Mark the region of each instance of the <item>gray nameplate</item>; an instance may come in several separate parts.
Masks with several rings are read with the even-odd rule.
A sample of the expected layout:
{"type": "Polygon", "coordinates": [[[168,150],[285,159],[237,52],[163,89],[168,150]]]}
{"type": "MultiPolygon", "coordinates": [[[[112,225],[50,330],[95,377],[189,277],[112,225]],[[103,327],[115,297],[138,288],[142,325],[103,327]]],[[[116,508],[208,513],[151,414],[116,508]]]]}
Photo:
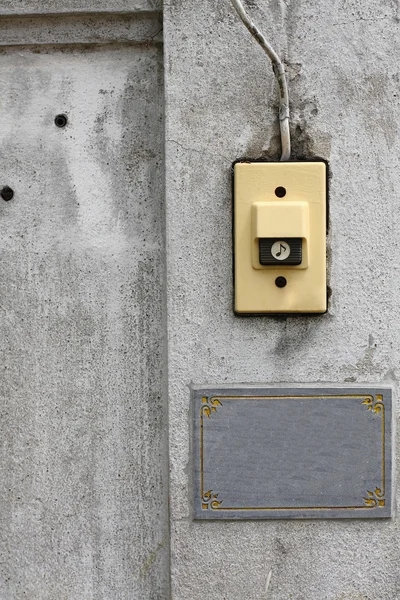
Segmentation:
{"type": "Polygon", "coordinates": [[[250,387],[204,388],[197,387],[192,390],[194,483],[194,519],[382,518],[392,516],[392,390],[388,387],[359,386],[355,387],[250,387]]]}

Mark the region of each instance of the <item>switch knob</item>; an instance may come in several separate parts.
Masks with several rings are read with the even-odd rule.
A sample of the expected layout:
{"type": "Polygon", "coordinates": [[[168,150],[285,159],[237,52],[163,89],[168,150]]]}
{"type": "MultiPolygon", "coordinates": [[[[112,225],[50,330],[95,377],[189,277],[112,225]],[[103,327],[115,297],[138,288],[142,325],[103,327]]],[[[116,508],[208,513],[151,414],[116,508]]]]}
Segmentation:
{"type": "Polygon", "coordinates": [[[301,264],[302,260],[302,238],[286,238],[282,239],[270,238],[259,238],[259,261],[262,266],[275,266],[278,264],[296,266],[301,264]]]}

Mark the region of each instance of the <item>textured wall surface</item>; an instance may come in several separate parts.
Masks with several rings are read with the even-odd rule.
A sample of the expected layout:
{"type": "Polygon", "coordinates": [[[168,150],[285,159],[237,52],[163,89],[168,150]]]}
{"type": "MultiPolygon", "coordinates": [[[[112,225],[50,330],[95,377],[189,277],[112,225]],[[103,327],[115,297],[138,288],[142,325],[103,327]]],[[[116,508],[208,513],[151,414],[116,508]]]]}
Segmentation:
{"type": "MultiPolygon", "coordinates": [[[[12,202],[0,201],[1,450],[0,465],[0,600],[163,600],[169,598],[165,392],[166,385],[163,185],[162,58],[158,43],[161,25],[156,15],[133,16],[134,11],[152,13],[160,8],[158,0],[115,0],[111,2],[0,0],[1,165],[0,186],[9,185],[16,191],[12,202]],[[70,122],[63,131],[53,125],[56,113],[67,113],[70,122]],[[73,12],[67,17],[40,15],[73,12]]],[[[400,336],[398,327],[400,274],[397,258],[400,218],[397,201],[399,183],[399,9],[394,1],[248,0],[249,9],[285,60],[289,77],[294,157],[323,157],[330,162],[329,286],[332,292],[328,314],[311,318],[237,318],[232,314],[231,162],[241,156],[278,158],[277,95],[270,65],[226,1],[165,0],[167,279],[168,313],[170,496],[173,600],[393,600],[400,597],[399,521],[193,522],[190,507],[189,384],[296,382],[396,382],[399,376],[400,336]]]]}
{"type": "MultiPolygon", "coordinates": [[[[93,45],[93,30],[68,21],[72,41],[91,42],[84,47],[43,45],[25,49],[24,44],[37,43],[30,30],[18,25],[19,47],[0,49],[0,109],[1,155],[0,186],[9,185],[16,191],[12,202],[0,201],[0,344],[1,348],[0,541],[0,599],[5,600],[101,600],[164,599],[168,597],[168,540],[165,394],[163,190],[163,126],[162,55],[157,44],[93,45]],[[65,129],[55,127],[54,116],[64,112],[70,121],[65,129]]],[[[43,30],[42,41],[54,42],[52,28],[43,30]]]]}
{"type": "Polygon", "coordinates": [[[161,9],[162,4],[162,0],[38,0],[0,0],[0,14],[7,15],[30,14],[77,13],[94,13],[98,12],[111,13],[128,13],[146,11],[157,11],[161,9]]]}
{"type": "Polygon", "coordinates": [[[399,295],[400,270],[397,257],[400,238],[398,201],[400,144],[399,139],[399,15],[396,2],[303,0],[283,2],[255,0],[246,5],[286,61],[291,94],[294,156],[328,158],[331,166],[329,260],[330,309],[327,315],[310,318],[237,318],[232,312],[231,198],[230,163],[238,157],[278,156],[276,116],[277,94],[269,62],[238,19],[228,1],[169,0],[165,4],[166,141],[169,350],[169,409],[170,421],[172,585],[174,600],[265,600],[392,600],[400,597],[399,551],[400,519],[383,522],[193,522],[190,510],[189,385],[237,382],[365,382],[396,381],[400,373],[399,295]],[[271,583],[266,594],[267,577],[272,570],[271,583]]]}
{"type": "Polygon", "coordinates": [[[162,15],[151,13],[134,13],[127,15],[98,13],[81,15],[76,14],[68,15],[59,14],[55,15],[7,16],[0,17],[0,46],[25,46],[46,45],[61,46],[70,45],[116,44],[120,43],[133,45],[155,43],[159,44],[162,40],[162,15]]]}

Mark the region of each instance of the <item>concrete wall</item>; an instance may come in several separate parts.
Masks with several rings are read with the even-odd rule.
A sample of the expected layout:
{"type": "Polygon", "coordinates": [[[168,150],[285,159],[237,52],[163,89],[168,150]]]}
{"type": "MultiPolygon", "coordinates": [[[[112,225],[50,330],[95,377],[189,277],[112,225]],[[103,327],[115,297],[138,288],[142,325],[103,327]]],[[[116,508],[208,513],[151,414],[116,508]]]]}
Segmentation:
{"type": "MultiPolygon", "coordinates": [[[[167,514],[166,389],[164,254],[162,52],[156,37],[161,28],[160,15],[153,14],[149,23],[133,13],[124,18],[101,15],[81,18],[41,17],[18,18],[8,15],[13,11],[56,12],[61,5],[85,12],[94,8],[83,3],[0,2],[1,27],[0,70],[1,101],[0,110],[1,154],[0,188],[8,184],[16,192],[11,202],[0,201],[1,450],[0,457],[0,600],[164,599],[168,597],[168,518],[167,514]],[[65,129],[56,128],[53,117],[64,112],[70,121],[65,129]]],[[[114,8],[133,8],[129,2],[118,2],[114,8]]]]}
{"type": "Polygon", "coordinates": [[[39,0],[0,0],[0,15],[39,15],[71,13],[87,14],[106,13],[116,14],[121,13],[160,12],[162,5],[162,0],[39,0]]]}
{"type": "Polygon", "coordinates": [[[250,11],[287,63],[291,96],[294,155],[300,157],[320,156],[329,160],[332,174],[330,191],[329,282],[332,292],[329,313],[315,318],[236,318],[232,312],[231,197],[230,163],[238,157],[279,156],[276,119],[277,95],[270,64],[226,1],[169,0],[165,4],[166,131],[169,364],[169,422],[170,426],[172,587],[174,600],[258,600],[269,598],[276,600],[392,600],[400,598],[399,551],[399,518],[386,522],[337,521],[273,522],[192,522],[190,508],[189,421],[189,383],[208,384],[251,382],[363,382],[398,381],[400,351],[399,316],[400,269],[398,259],[400,213],[398,209],[399,169],[399,14],[396,2],[299,0],[295,2],[248,1],[250,11]],[[273,570],[267,596],[267,577],[273,570]]]}
{"type": "Polygon", "coordinates": [[[232,314],[231,162],[240,156],[278,158],[277,95],[270,65],[226,1],[164,0],[165,54],[166,220],[163,205],[163,102],[160,4],[159,0],[65,1],[0,0],[0,114],[1,154],[0,184],[15,189],[13,201],[0,201],[1,450],[0,461],[0,600],[153,600],[169,598],[168,466],[166,390],[168,386],[172,598],[176,600],[312,600],[392,600],[400,598],[399,521],[193,522],[190,509],[189,384],[293,382],[397,382],[400,345],[398,326],[400,276],[397,255],[400,219],[397,203],[399,180],[399,10],[393,0],[268,2],[264,0],[248,1],[252,13],[285,60],[289,76],[294,157],[320,156],[330,161],[329,284],[332,292],[328,314],[312,318],[237,318],[232,314]],[[64,112],[70,120],[66,129],[56,129],[53,116],[64,112]],[[166,339],[166,297],[168,301],[168,343],[166,339]]]}

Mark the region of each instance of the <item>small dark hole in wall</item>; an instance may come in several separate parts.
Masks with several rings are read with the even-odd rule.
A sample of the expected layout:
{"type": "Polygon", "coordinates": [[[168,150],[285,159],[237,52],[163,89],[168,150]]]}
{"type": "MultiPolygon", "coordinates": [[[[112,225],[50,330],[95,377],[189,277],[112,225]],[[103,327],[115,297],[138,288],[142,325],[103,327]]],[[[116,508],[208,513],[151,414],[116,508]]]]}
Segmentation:
{"type": "Polygon", "coordinates": [[[62,128],[66,126],[68,121],[67,116],[63,114],[59,114],[61,115],[57,115],[54,120],[56,126],[60,128],[62,128]]]}
{"type": "Polygon", "coordinates": [[[283,198],[286,194],[286,189],[284,187],[280,186],[275,189],[275,195],[280,198],[283,198]]]}
{"type": "Polygon", "coordinates": [[[5,201],[9,201],[13,198],[14,194],[14,192],[9,186],[5,186],[0,190],[0,194],[1,198],[5,201]]]}

